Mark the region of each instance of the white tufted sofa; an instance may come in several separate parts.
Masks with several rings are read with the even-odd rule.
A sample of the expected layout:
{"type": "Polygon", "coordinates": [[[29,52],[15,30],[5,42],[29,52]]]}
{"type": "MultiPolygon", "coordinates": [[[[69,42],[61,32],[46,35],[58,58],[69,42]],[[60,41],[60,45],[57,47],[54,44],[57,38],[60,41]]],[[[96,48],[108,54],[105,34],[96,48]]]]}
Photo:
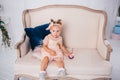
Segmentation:
{"type": "MultiPolygon", "coordinates": [[[[66,57],[65,56],[64,62],[65,60],[65,67],[68,75],[67,76],[73,77],[79,79],[86,79],[103,78],[101,77],[107,78],[105,77],[111,78],[111,74],[112,68],[110,61],[110,54],[112,50],[112,49],[109,43],[106,39],[105,32],[107,21],[107,15],[104,11],[96,10],[91,9],[86,7],[75,5],[50,5],[42,7],[35,9],[28,9],[23,12],[23,22],[24,28],[32,26],[30,27],[32,27],[49,22],[49,21],[51,18],[56,20],[57,19],[62,19],[63,23],[63,30],[62,35],[64,38],[64,42],[67,48],[70,50],[73,48],[73,52],[75,53],[75,58],[72,60],[71,60],[66,57]]],[[[16,44],[16,46],[18,57],[15,63],[15,72],[14,70],[15,80],[17,80],[21,77],[28,77],[34,80],[39,77],[40,65],[41,61],[35,58],[31,55],[32,53],[29,42],[29,38],[27,37],[25,33],[24,34],[21,41],[16,44]]],[[[54,64],[56,63],[51,63],[47,69],[48,74],[49,78],[51,76],[55,76],[55,75],[57,72],[57,66],[54,64]]]]}

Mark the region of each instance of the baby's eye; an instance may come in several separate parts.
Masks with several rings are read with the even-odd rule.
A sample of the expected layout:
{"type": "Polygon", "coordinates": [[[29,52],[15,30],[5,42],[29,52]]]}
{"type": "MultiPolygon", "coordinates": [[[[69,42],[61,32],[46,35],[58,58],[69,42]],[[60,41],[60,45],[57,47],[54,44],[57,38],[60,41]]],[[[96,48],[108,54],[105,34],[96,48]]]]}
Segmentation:
{"type": "Polygon", "coordinates": [[[52,31],[55,32],[55,30],[52,31]]]}
{"type": "Polygon", "coordinates": [[[59,32],[59,30],[56,31],[59,32]]]}

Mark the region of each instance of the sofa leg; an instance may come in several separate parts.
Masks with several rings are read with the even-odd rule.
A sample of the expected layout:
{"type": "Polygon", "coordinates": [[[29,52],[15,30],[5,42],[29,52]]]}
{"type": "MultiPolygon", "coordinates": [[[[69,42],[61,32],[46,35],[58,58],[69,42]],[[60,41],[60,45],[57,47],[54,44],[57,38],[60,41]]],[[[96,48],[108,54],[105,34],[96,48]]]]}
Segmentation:
{"type": "Polygon", "coordinates": [[[111,80],[112,80],[112,78],[108,79],[111,80]]]}
{"type": "Polygon", "coordinates": [[[106,80],[112,80],[112,78],[107,78],[109,79],[103,79],[106,80]]]}
{"type": "Polygon", "coordinates": [[[14,78],[14,80],[19,80],[19,76],[17,75],[15,75],[14,78]]]}

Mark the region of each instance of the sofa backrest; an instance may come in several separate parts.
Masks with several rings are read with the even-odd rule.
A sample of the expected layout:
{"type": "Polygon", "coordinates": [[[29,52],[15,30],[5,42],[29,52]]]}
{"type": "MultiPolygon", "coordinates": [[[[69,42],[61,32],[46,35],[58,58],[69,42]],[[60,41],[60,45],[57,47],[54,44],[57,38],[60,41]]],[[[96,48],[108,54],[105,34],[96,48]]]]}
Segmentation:
{"type": "Polygon", "coordinates": [[[70,48],[96,48],[98,39],[102,39],[104,36],[105,30],[105,26],[107,18],[106,13],[102,11],[98,10],[94,10],[86,7],[74,5],[50,5],[42,7],[35,9],[29,9],[24,11],[23,15],[23,19],[24,27],[35,27],[35,26],[50,22],[50,19],[55,19],[53,20],[62,19],[63,24],[62,37],[63,35],[65,45],[70,48]]]}

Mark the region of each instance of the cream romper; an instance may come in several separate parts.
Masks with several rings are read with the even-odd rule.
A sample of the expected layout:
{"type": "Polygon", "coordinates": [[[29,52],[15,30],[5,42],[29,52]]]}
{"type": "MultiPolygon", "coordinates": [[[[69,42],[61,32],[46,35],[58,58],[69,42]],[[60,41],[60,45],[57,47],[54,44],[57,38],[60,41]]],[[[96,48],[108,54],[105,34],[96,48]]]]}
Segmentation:
{"type": "Polygon", "coordinates": [[[50,53],[46,52],[42,47],[41,51],[42,55],[41,54],[41,58],[42,60],[45,56],[49,56],[48,57],[50,61],[55,60],[63,60],[63,54],[59,46],[59,44],[62,44],[62,37],[61,36],[57,38],[55,38],[50,34],[46,36],[43,41],[43,44],[47,45],[48,47],[49,48],[55,51],[57,55],[55,56],[51,56],[50,53]]]}

